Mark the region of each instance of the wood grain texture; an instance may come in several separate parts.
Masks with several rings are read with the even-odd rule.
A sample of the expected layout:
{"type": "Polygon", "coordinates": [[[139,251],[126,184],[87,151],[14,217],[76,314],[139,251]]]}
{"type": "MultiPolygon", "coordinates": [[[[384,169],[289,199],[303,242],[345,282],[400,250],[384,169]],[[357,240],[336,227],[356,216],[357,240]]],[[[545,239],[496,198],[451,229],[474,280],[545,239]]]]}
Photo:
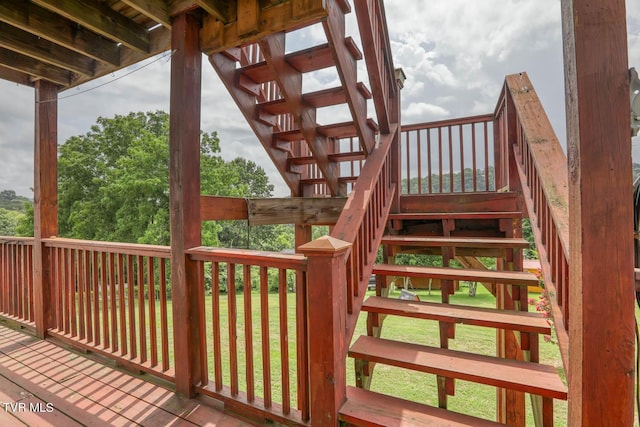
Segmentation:
{"type": "Polygon", "coordinates": [[[200,23],[193,15],[183,14],[172,19],[172,48],[176,50],[171,62],[170,137],[170,213],[171,235],[171,272],[176,370],[176,387],[178,392],[191,397],[194,393],[194,385],[200,380],[202,335],[199,311],[203,309],[200,299],[202,295],[197,290],[199,279],[199,265],[187,257],[185,251],[201,245],[200,198],[200,107],[201,85],[201,55],[198,36],[200,23]]]}
{"type": "Polygon", "coordinates": [[[42,239],[53,236],[58,235],[57,160],[57,89],[54,84],[44,81],[36,82],[35,100],[36,106],[35,122],[34,181],[34,310],[37,335],[41,338],[45,337],[47,329],[51,326],[52,321],[51,298],[51,274],[50,252],[43,246],[42,239]]]}
{"type": "Polygon", "coordinates": [[[570,401],[568,418],[571,425],[632,425],[634,417],[633,387],[634,355],[633,247],[630,233],[633,216],[630,192],[632,187],[629,99],[629,83],[625,2],[621,0],[596,0],[587,2],[563,0],[562,5],[567,121],[569,192],[570,279],[569,302],[570,369],[569,374],[570,401]],[[607,284],[607,292],[602,291],[602,284],[607,284]]]}

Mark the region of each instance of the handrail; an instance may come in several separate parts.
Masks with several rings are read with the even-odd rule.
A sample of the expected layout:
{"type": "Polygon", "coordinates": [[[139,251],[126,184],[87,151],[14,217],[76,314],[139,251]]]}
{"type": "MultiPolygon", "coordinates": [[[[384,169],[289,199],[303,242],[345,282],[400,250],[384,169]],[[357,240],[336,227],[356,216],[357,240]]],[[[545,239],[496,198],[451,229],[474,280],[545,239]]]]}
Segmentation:
{"type": "Polygon", "coordinates": [[[388,133],[391,129],[393,105],[397,89],[396,79],[384,7],[384,3],[379,0],[355,0],[354,4],[358,21],[366,64],[372,91],[374,95],[374,105],[376,109],[378,120],[382,133],[388,133]]]}
{"type": "Polygon", "coordinates": [[[93,250],[117,253],[125,255],[136,255],[156,257],[165,259],[169,259],[171,254],[171,250],[169,246],[127,243],[94,241],[74,239],[57,238],[47,238],[42,240],[46,247],[53,248],[60,248],[84,250],[92,251],[93,250]]]}
{"type": "Polygon", "coordinates": [[[514,151],[516,165],[540,260],[544,282],[551,303],[554,325],[565,370],[569,369],[569,251],[568,169],[566,155],[561,147],[537,95],[526,73],[506,76],[504,89],[496,110],[496,120],[500,129],[499,136],[501,145],[514,151]]]}

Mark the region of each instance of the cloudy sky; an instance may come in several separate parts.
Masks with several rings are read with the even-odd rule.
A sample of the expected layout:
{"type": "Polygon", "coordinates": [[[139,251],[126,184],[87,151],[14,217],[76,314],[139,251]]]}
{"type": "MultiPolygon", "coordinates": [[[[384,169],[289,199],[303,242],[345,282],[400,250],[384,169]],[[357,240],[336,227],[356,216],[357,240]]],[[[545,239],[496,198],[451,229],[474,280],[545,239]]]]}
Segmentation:
{"type": "MultiPolygon", "coordinates": [[[[559,138],[564,146],[565,135],[560,0],[489,0],[477,1],[455,0],[429,0],[422,8],[408,7],[406,1],[386,0],[386,9],[395,65],[403,68],[408,78],[402,94],[403,123],[414,123],[493,112],[505,75],[527,70],[559,138]]],[[[169,59],[163,59],[122,78],[117,78],[139,67],[133,67],[59,94],[59,144],[73,135],[85,134],[98,117],[110,117],[135,111],[169,110],[169,59]],[[105,83],[104,87],[82,92],[105,83]]],[[[12,189],[21,195],[32,197],[33,175],[33,89],[0,80],[0,91],[3,101],[0,105],[0,189],[12,189]]],[[[271,163],[207,60],[203,64],[203,92],[202,129],[208,132],[217,131],[221,141],[222,155],[228,159],[240,156],[256,161],[264,167],[270,175],[279,195],[286,195],[286,188],[271,163]]],[[[627,0],[630,66],[640,67],[640,1],[627,0]]],[[[321,27],[291,36],[287,43],[310,45],[324,42],[321,27]]],[[[320,74],[305,80],[305,88],[309,90],[338,77],[320,74]]],[[[348,33],[358,39],[353,13],[348,24],[348,33]]],[[[636,137],[634,144],[636,161],[640,161],[640,142],[636,137]]],[[[362,63],[359,79],[365,79],[362,63]]]]}

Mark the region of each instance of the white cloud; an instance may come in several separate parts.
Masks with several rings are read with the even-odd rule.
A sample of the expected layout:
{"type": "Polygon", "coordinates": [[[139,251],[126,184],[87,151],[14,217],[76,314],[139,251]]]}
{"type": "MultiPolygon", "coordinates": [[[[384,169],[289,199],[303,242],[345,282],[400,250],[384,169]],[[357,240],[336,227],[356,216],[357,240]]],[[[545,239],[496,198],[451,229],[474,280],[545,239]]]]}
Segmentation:
{"type": "Polygon", "coordinates": [[[403,110],[403,117],[409,119],[419,118],[421,119],[425,118],[428,119],[435,120],[447,117],[450,113],[449,111],[440,106],[422,102],[418,103],[411,103],[407,108],[403,110]]]}

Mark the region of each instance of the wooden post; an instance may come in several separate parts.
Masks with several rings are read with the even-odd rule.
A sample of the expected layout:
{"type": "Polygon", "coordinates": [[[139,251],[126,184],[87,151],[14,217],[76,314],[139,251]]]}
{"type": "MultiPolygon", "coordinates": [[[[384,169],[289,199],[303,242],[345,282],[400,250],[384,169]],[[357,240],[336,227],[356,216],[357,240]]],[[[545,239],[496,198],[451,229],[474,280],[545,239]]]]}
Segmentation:
{"type": "Polygon", "coordinates": [[[33,251],[34,297],[34,315],[37,337],[44,339],[52,321],[51,300],[51,271],[50,252],[43,246],[42,239],[58,235],[57,171],[57,104],[58,98],[56,85],[48,81],[40,80],[35,83],[35,133],[34,156],[34,247],[33,251]]]}
{"type": "Polygon", "coordinates": [[[594,0],[588,1],[562,0],[562,6],[568,147],[570,250],[569,326],[569,424],[577,426],[632,425],[634,417],[634,293],[632,226],[633,222],[629,85],[625,0],[594,0]]]}
{"type": "Polygon", "coordinates": [[[199,287],[199,264],[189,259],[184,250],[201,245],[200,198],[200,159],[201,53],[199,47],[199,19],[190,14],[181,14],[172,19],[172,48],[174,52],[171,63],[170,120],[170,202],[172,303],[174,320],[174,332],[176,391],[190,397],[195,394],[194,387],[201,379],[201,354],[203,337],[200,322],[201,317],[203,292],[199,287]]]}
{"type": "Polygon", "coordinates": [[[328,236],[324,236],[298,248],[299,251],[308,257],[307,275],[308,279],[308,302],[309,358],[310,383],[311,421],[314,426],[337,426],[338,411],[346,398],[346,353],[348,343],[345,342],[346,320],[346,273],[345,256],[351,244],[328,236]]]}

